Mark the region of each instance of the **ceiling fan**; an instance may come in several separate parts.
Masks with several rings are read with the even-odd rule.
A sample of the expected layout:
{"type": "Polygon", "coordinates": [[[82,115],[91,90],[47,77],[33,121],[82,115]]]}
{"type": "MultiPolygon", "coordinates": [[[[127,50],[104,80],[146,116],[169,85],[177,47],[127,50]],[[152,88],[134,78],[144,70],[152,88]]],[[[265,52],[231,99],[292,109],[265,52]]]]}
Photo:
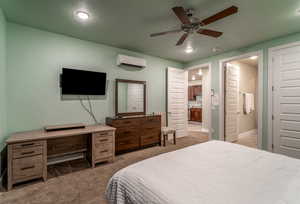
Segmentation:
{"type": "Polygon", "coordinates": [[[186,10],[182,7],[176,7],[172,8],[173,11],[177,17],[178,17],[182,24],[180,29],[179,29],[168,31],[158,33],[154,33],[149,36],[153,37],[173,33],[178,33],[182,31],[184,32],[184,33],[179,40],[176,45],[177,46],[182,45],[189,35],[195,32],[205,35],[217,38],[221,36],[223,34],[222,32],[201,28],[209,24],[238,12],[238,7],[234,6],[232,6],[216,14],[201,21],[198,20],[198,18],[193,17],[193,9],[188,9],[186,10]]]}

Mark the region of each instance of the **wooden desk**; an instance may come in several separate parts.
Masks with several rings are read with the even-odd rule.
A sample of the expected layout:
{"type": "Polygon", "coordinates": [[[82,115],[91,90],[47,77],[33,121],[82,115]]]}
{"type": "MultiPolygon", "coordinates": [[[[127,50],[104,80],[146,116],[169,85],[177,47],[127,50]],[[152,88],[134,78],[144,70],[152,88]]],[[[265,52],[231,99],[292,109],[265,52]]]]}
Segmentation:
{"type": "Polygon", "coordinates": [[[94,125],[92,126],[87,126],[86,128],[60,131],[46,132],[43,130],[38,130],[16,133],[12,135],[6,142],[8,146],[8,191],[12,188],[13,184],[26,181],[37,178],[43,178],[45,182],[47,179],[47,165],[58,163],[75,159],[84,154],[94,168],[96,163],[107,161],[113,161],[115,154],[115,128],[109,126],[99,125],[94,125]]]}

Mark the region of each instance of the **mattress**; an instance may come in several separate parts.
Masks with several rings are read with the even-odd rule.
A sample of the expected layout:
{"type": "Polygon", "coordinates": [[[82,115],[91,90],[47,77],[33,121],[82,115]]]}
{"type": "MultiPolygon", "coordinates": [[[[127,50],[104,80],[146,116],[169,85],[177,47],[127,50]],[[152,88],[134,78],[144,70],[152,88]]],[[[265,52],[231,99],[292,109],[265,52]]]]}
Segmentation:
{"type": "Polygon", "coordinates": [[[110,204],[300,204],[300,160],[295,159],[280,155],[221,141],[211,141],[204,143],[195,145],[172,152],[167,153],[148,159],[142,161],[127,167],[117,172],[110,180],[107,187],[106,194],[107,199],[110,204]]]}

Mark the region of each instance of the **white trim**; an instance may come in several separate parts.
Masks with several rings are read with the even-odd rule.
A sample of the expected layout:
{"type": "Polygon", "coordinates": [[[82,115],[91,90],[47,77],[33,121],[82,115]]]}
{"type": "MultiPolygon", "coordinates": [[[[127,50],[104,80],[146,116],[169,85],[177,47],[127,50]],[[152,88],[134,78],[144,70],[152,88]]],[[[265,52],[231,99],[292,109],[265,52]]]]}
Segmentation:
{"type": "Polygon", "coordinates": [[[239,134],[238,137],[242,137],[251,135],[259,133],[258,132],[258,130],[257,129],[254,129],[247,131],[239,134]]]}
{"type": "Polygon", "coordinates": [[[242,55],[236,56],[229,58],[220,60],[219,63],[219,78],[220,82],[219,87],[219,93],[220,97],[219,102],[219,139],[224,141],[224,64],[230,61],[241,59],[253,56],[253,55],[257,55],[259,57],[258,70],[258,111],[257,109],[258,117],[258,138],[257,145],[259,149],[262,149],[262,124],[263,112],[262,114],[263,106],[263,55],[263,51],[262,50],[248,53],[242,55]]]}
{"type": "Polygon", "coordinates": [[[268,67],[267,65],[268,73],[268,150],[272,152],[273,152],[273,122],[272,118],[273,112],[273,93],[272,89],[273,83],[273,72],[272,65],[273,67],[273,62],[272,57],[273,59],[273,53],[278,50],[296,46],[298,46],[300,45],[300,41],[298,41],[296,42],[290,43],[278,46],[272,47],[268,49],[268,67]]]}
{"type": "MultiPolygon", "coordinates": [[[[205,63],[203,64],[195,65],[190,67],[184,68],[187,70],[197,69],[202,68],[208,68],[208,76],[209,86],[208,90],[209,90],[211,96],[212,80],[212,63],[205,63]]],[[[212,140],[212,133],[215,131],[212,128],[212,107],[211,102],[212,104],[211,97],[209,97],[209,113],[208,126],[209,140],[212,140]]]]}

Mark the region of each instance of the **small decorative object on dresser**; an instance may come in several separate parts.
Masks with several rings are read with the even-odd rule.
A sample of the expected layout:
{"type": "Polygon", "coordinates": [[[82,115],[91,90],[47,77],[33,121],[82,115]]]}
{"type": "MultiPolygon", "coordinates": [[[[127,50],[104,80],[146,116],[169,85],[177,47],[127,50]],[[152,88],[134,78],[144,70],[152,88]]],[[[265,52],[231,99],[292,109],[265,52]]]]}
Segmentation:
{"type": "Polygon", "coordinates": [[[66,130],[45,132],[45,130],[38,130],[16,133],[11,136],[6,142],[8,146],[8,190],[10,190],[14,184],[38,178],[43,178],[45,182],[47,178],[47,165],[55,164],[85,157],[90,163],[93,168],[95,164],[106,161],[113,161],[115,154],[115,128],[102,125],[93,125],[81,128],[66,130]]]}

